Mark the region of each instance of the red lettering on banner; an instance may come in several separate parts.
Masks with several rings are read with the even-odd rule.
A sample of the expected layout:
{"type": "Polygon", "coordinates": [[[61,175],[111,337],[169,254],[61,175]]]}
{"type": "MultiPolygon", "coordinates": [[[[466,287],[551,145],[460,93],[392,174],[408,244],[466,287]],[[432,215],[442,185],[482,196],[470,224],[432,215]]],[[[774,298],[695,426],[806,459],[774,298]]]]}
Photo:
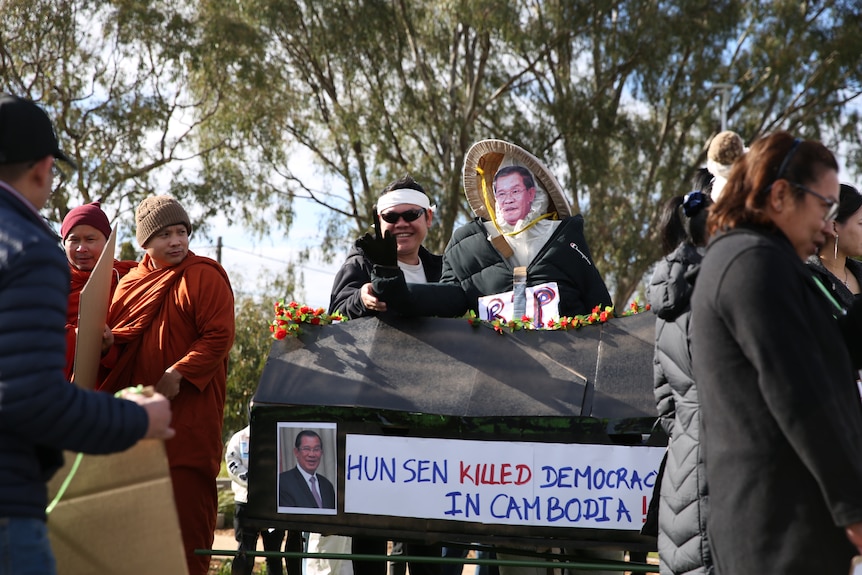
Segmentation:
{"type": "Polygon", "coordinates": [[[520,464],[515,465],[508,463],[501,464],[489,463],[466,464],[462,460],[459,464],[459,483],[471,483],[475,485],[507,485],[512,484],[521,485],[530,482],[532,478],[532,471],[528,465],[520,464]]]}

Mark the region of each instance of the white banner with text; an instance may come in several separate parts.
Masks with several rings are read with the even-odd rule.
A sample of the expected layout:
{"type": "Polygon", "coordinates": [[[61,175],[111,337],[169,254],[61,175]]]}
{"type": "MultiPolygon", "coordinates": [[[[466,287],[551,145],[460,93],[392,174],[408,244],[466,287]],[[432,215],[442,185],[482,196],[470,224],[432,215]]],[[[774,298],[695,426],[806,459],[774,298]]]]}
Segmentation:
{"type": "Polygon", "coordinates": [[[347,434],[346,439],[345,468],[345,511],[351,513],[463,521],[493,524],[574,527],[601,529],[641,530],[664,449],[659,447],[485,441],[358,435],[347,434]]]}

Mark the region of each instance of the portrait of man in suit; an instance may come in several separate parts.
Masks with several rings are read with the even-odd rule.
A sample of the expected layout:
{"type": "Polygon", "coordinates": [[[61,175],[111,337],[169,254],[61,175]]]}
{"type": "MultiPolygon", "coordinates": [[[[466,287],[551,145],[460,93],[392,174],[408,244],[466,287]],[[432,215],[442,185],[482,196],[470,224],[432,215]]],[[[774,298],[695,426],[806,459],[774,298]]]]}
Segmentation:
{"type": "Polygon", "coordinates": [[[323,444],[320,436],[317,432],[305,429],[296,436],[293,452],[297,462],[296,466],[279,474],[279,507],[335,509],[335,492],[332,482],[317,472],[323,455],[323,444]]]}

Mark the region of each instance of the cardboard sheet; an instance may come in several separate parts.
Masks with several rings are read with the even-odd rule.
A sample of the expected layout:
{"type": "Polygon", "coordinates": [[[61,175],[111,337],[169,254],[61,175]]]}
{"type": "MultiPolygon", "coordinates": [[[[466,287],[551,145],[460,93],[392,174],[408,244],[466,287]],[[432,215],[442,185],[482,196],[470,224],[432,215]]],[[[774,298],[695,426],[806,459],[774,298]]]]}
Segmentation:
{"type": "Polygon", "coordinates": [[[116,240],[116,230],[113,230],[99,259],[81,293],[80,300],[77,341],[74,370],[74,382],[81,387],[91,390],[95,387],[99,366],[102,336],[111,299],[110,290],[116,240]]]}
{"type": "MultiPolygon", "coordinates": [[[[125,452],[106,455],[85,455],[61,500],[48,517],[49,535],[60,575],[121,574],[149,575],[188,574],[163,440],[145,440],[125,452]]],[[[102,336],[108,312],[116,239],[114,231],[81,294],[75,365],[75,384],[86,389],[94,389],[99,368],[102,336]]],[[[53,499],[74,464],[77,453],[65,452],[65,466],[49,482],[49,500],[53,499]]]]}
{"type": "MultiPolygon", "coordinates": [[[[124,452],[105,456],[85,455],[65,494],[48,518],[49,537],[56,558],[59,575],[124,574],[146,575],[188,574],[163,441],[145,440],[124,452]]],[[[49,498],[53,498],[71,469],[77,454],[65,452],[65,467],[57,473],[49,484],[49,498]]]]}

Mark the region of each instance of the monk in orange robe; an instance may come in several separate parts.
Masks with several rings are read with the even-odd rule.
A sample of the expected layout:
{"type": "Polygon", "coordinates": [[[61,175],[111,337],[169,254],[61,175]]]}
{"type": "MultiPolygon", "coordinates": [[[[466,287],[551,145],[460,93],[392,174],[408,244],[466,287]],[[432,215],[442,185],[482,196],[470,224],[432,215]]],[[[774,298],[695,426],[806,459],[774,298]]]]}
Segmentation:
{"type": "MultiPolygon", "coordinates": [[[[66,332],[66,363],[65,376],[67,380],[71,380],[73,376],[79,314],[80,295],[103,251],[112,229],[105,213],[101,210],[99,202],[94,202],[71,209],[63,221],[61,227],[61,237],[70,268],[70,292],[68,300],[66,332]]],[[[137,266],[138,262],[114,259],[110,294],[113,294],[120,278],[126,275],[130,269],[137,266]]],[[[112,339],[107,332],[106,347],[110,347],[112,339]]]]}
{"type": "Polygon", "coordinates": [[[190,219],[181,205],[170,196],[150,196],[141,203],[136,212],[136,238],[146,252],[142,261],[121,280],[114,295],[108,321],[118,350],[117,361],[99,388],[112,393],[129,386],[150,385],[170,399],[176,437],[165,443],[186,557],[190,575],[207,575],[210,556],[193,554],[195,549],[211,549],[217,516],[217,493],[216,482],[222,455],[222,426],[226,387],[228,353],[233,343],[235,329],[234,300],[228,276],[216,261],[189,252],[190,219]]]}

